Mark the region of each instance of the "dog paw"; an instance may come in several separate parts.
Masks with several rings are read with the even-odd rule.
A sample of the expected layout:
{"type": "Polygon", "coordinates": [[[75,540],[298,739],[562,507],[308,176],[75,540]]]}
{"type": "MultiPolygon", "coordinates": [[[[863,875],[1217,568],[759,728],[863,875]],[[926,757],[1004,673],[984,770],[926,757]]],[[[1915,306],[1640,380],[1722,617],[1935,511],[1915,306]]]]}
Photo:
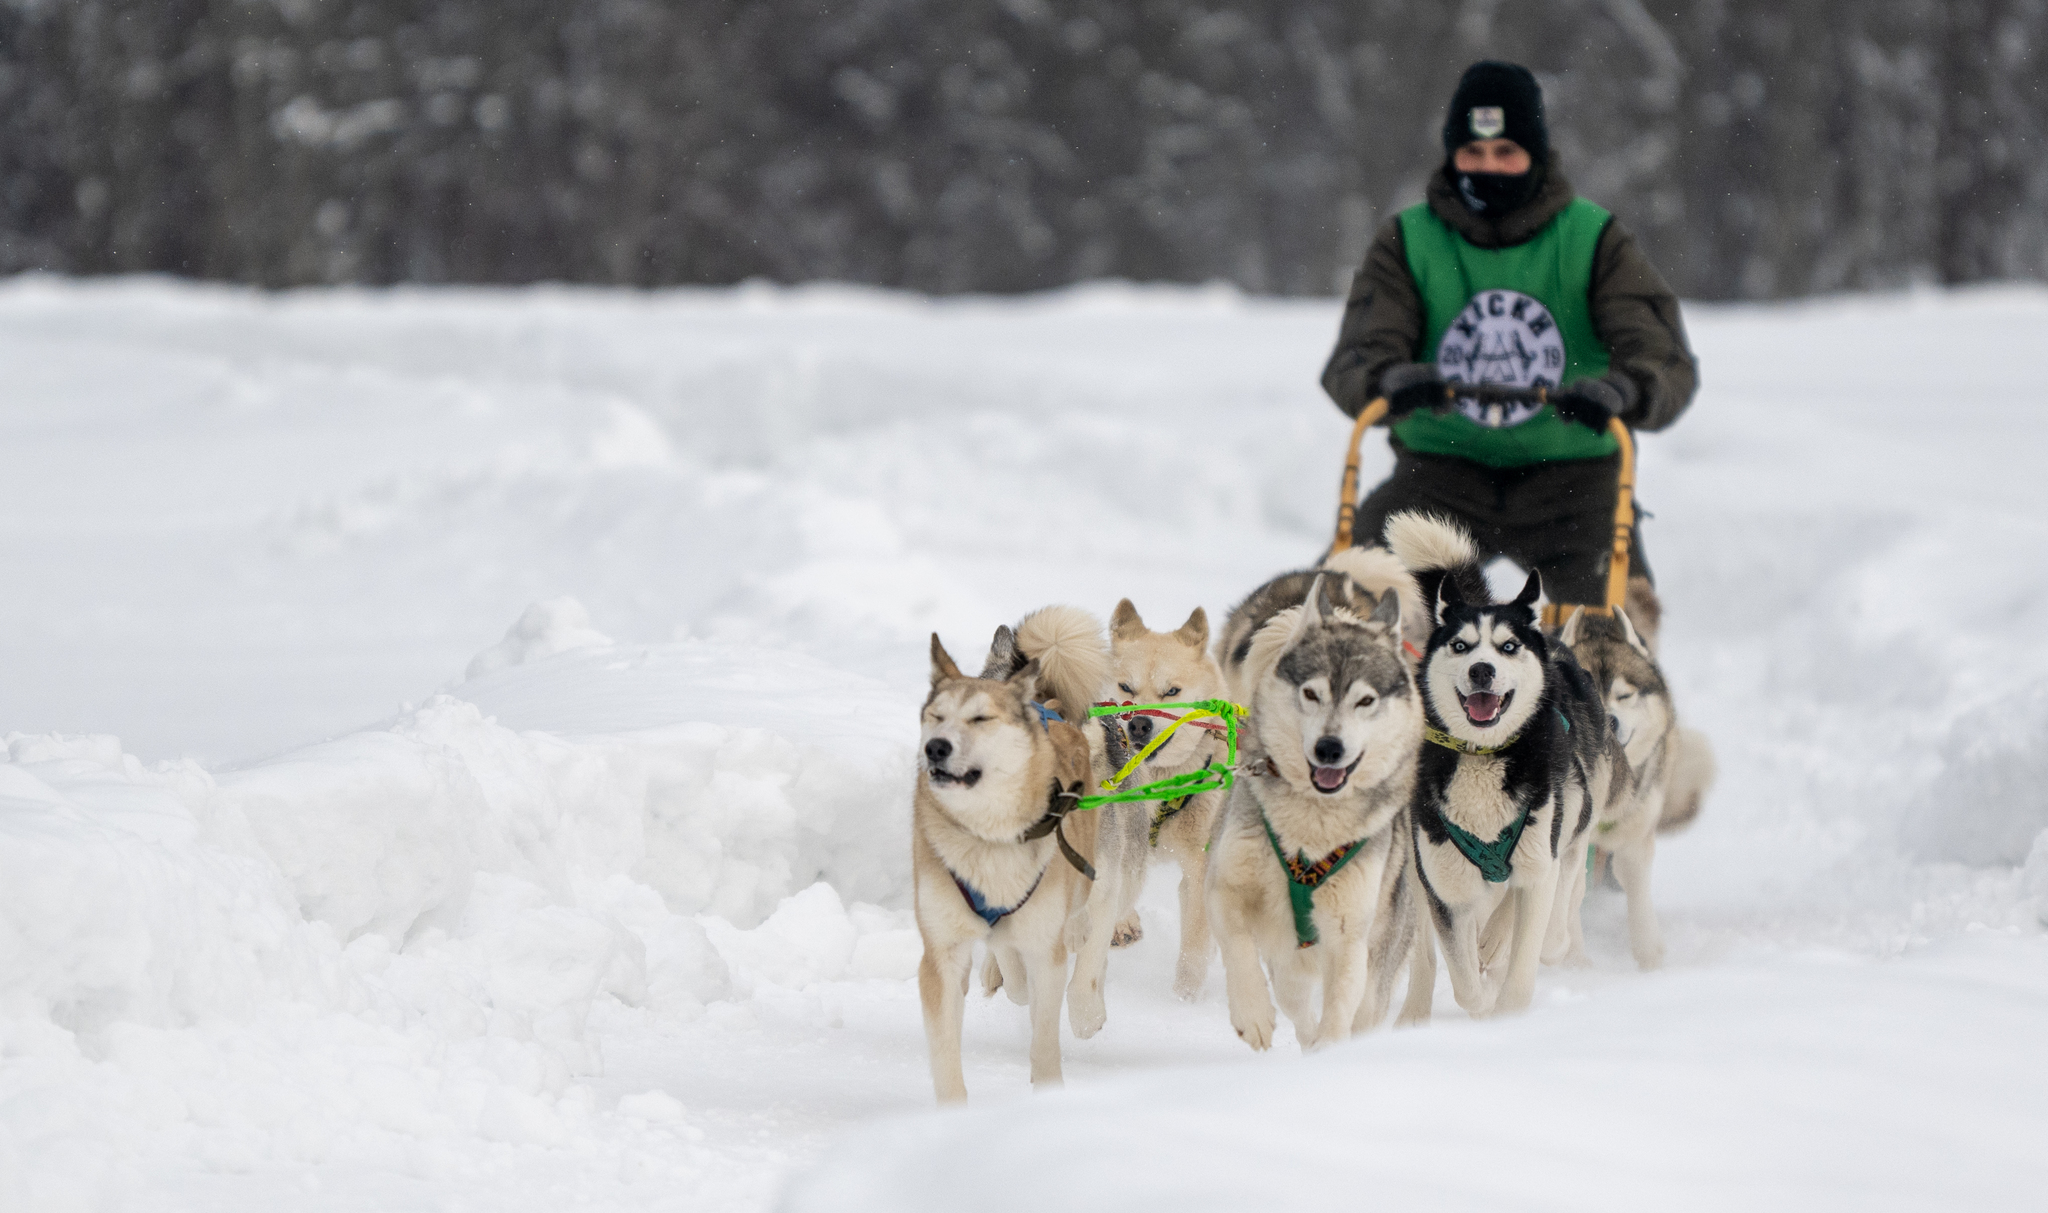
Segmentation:
{"type": "Polygon", "coordinates": [[[1198,999],[1206,976],[1206,966],[1197,970],[1184,965],[1177,969],[1171,990],[1177,999],[1184,1002],[1193,1002],[1198,999]]]}
{"type": "Polygon", "coordinates": [[[1245,1014],[1233,1012],[1231,1018],[1232,1026],[1240,1038],[1256,1051],[1267,1051],[1271,1046],[1276,1027],[1275,1012],[1269,1007],[1261,1013],[1245,1014]]]}
{"type": "Polygon", "coordinates": [[[1138,942],[1143,936],[1142,924],[1137,914],[1133,913],[1118,923],[1112,935],[1111,944],[1112,948],[1122,948],[1138,942]]]}
{"type": "Polygon", "coordinates": [[[1100,1031],[1106,1022],[1106,1008],[1100,991],[1077,990],[1070,991],[1068,999],[1069,1027],[1077,1039],[1088,1039],[1100,1031]]]}
{"type": "Polygon", "coordinates": [[[1661,968],[1665,959],[1665,945],[1660,941],[1636,946],[1632,950],[1640,969],[1647,971],[1661,968]]]}

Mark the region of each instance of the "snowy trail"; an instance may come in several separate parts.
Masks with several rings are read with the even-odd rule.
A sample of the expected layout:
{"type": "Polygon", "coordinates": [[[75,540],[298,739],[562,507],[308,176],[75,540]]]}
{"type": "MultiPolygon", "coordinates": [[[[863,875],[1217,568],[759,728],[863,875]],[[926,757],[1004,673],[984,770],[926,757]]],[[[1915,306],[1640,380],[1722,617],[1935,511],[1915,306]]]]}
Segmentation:
{"type": "Polygon", "coordinates": [[[2048,291],[2004,290],[1690,312],[1707,386],[1692,417],[1642,444],[1648,551],[1670,608],[1665,654],[1686,718],[1715,736],[1723,775],[1700,825],[1659,849],[1668,970],[1635,973],[1614,899],[1589,902],[1590,971],[1545,971],[1528,1018],[1366,1038],[1326,1057],[1250,1056],[1227,1029],[1217,974],[1197,1004],[1170,999],[1174,877],[1159,870],[1143,901],[1147,938],[1112,961],[1109,1028],[1067,1047],[1067,1094],[1028,1096],[1021,1008],[970,1000],[967,1115],[931,1115],[906,904],[907,789],[930,630],[960,653],[1044,601],[1214,614],[1325,542],[1344,426],[1313,382],[1336,320],[1328,302],[1248,302],[1227,291],[1093,287],[1031,299],[935,302],[862,290],[321,292],[274,297],[156,282],[0,285],[0,356],[21,373],[1,405],[0,549],[17,587],[0,608],[0,1156],[0,1209],[694,1209],[804,1208],[923,1208],[998,1129],[1029,1175],[984,1202],[1024,1208],[1040,1191],[1127,1207],[1177,1190],[1184,1208],[1243,1208],[1259,1168],[1351,1142],[1388,1190],[1454,1209],[1501,1198],[1486,1177],[1433,1164],[1445,1133],[1505,1149],[1555,1207],[2027,1207],[2028,1146],[2048,1125],[2038,1024],[2048,1005],[2047,651],[2041,650],[2047,393],[2021,356],[2048,323],[2048,291]],[[1526,1131],[1466,1127],[1455,1093],[1495,1082],[1552,1116],[1526,1131]],[[1104,1139],[1142,1127],[1156,1140],[1145,1164],[1104,1139]]]}

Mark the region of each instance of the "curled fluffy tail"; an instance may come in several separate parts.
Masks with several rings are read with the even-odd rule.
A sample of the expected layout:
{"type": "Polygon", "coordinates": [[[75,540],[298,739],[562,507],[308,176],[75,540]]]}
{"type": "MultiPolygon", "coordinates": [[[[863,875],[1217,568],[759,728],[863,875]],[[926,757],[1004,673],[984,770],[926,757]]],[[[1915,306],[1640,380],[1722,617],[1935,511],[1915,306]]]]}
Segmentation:
{"type": "Polygon", "coordinates": [[[1085,610],[1071,606],[1053,604],[1024,617],[1015,630],[1016,646],[1024,660],[1037,659],[1041,667],[1041,685],[1047,698],[1056,698],[1066,718],[1078,724],[1086,721],[1088,707],[1104,698],[1113,674],[1110,651],[1101,622],[1085,610]]]}
{"type": "Polygon", "coordinates": [[[1483,603],[1491,601],[1480,561],[1480,551],[1468,533],[1460,524],[1440,516],[1414,511],[1393,515],[1386,524],[1385,535],[1389,547],[1402,565],[1412,573],[1423,601],[1434,606],[1444,577],[1453,577],[1459,590],[1469,601],[1483,603]]]}
{"type": "Polygon", "coordinates": [[[1658,827],[1660,833],[1677,831],[1691,824],[1698,815],[1716,776],[1716,764],[1711,744],[1702,732],[1681,727],[1677,732],[1675,749],[1668,773],[1667,796],[1658,827]]]}

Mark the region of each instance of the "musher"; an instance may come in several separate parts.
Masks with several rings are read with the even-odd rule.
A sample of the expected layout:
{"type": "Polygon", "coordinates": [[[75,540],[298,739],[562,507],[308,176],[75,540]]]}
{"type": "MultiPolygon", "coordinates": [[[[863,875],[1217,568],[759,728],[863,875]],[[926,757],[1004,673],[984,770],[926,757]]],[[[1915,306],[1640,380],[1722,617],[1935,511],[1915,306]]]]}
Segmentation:
{"type": "MultiPolygon", "coordinates": [[[[1351,287],[1337,345],[1321,379],[1327,394],[1354,419],[1374,397],[1387,396],[1395,470],[1360,505],[1353,532],[1358,543],[1378,542],[1388,515],[1415,508],[1462,521],[1489,556],[1500,555],[1542,573],[1549,625],[1561,621],[1570,606],[1604,604],[1620,456],[1607,422],[1618,416],[1634,430],[1662,430],[1684,413],[1696,389],[1697,371],[1673,292],[1620,222],[1576,192],[1551,156],[1539,84],[1524,66],[1487,60],[1466,69],[1442,129],[1447,161],[1428,183],[1427,201],[1404,210],[1381,227],[1351,287]],[[1446,381],[1559,388],[1546,405],[1486,403],[1465,399],[1443,408],[1446,381]]],[[[1661,613],[1641,551],[1639,526],[1632,542],[1626,609],[1639,629],[1654,638],[1661,613]]]]}

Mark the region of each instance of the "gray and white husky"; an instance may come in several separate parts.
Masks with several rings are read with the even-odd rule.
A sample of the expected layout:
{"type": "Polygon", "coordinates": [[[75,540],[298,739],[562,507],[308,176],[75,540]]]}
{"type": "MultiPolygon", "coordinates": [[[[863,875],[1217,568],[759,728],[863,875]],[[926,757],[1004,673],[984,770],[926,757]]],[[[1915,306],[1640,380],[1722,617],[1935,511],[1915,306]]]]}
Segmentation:
{"type": "MultiPolygon", "coordinates": [[[[1411,804],[1417,875],[1447,961],[1456,1002],[1474,1017],[1527,1008],[1547,938],[1568,939],[1574,869],[1582,874],[1597,812],[1612,815],[1633,793],[1633,775],[1592,681],[1563,646],[1552,645],[1536,624],[1540,579],[1534,572],[1513,602],[1495,603],[1487,589],[1475,545],[1461,528],[1442,519],[1409,512],[1388,520],[1387,541],[1436,608],[1420,674],[1427,725],[1411,804]],[[1484,971],[1505,945],[1506,966],[1484,971]]],[[[1404,1023],[1426,1019],[1434,985],[1434,948],[1426,935],[1416,946],[1404,1023]]]]}
{"type": "Polygon", "coordinates": [[[1376,1026],[1386,1015],[1395,975],[1416,934],[1417,904],[1410,891],[1411,848],[1406,816],[1423,724],[1412,668],[1401,647],[1402,597],[1412,592],[1406,573],[1383,552],[1344,558],[1338,568],[1284,575],[1261,588],[1230,614],[1217,652],[1237,700],[1252,710],[1239,775],[1214,833],[1207,875],[1208,919],[1222,951],[1231,1026],[1254,1050],[1269,1048],[1276,1030],[1275,997],[1307,1050],[1376,1026]],[[1312,1002],[1320,982],[1321,1008],[1312,1002]]]}
{"type": "MultiPolygon", "coordinates": [[[[1596,815],[1593,843],[1598,851],[1612,856],[1613,870],[1626,895],[1632,954],[1643,969],[1659,967],[1665,951],[1649,888],[1657,833],[1689,822],[1696,814],[1713,777],[1712,749],[1703,734],[1680,727],[1667,683],[1651,647],[1622,607],[1611,616],[1575,611],[1557,636],[1598,688],[1612,727],[1632,770],[1633,793],[1596,815]]],[[[1579,911],[1589,874],[1587,865],[1576,867],[1568,920],[1569,940],[1551,939],[1544,959],[1582,960],[1584,953],[1579,911]]]]}

